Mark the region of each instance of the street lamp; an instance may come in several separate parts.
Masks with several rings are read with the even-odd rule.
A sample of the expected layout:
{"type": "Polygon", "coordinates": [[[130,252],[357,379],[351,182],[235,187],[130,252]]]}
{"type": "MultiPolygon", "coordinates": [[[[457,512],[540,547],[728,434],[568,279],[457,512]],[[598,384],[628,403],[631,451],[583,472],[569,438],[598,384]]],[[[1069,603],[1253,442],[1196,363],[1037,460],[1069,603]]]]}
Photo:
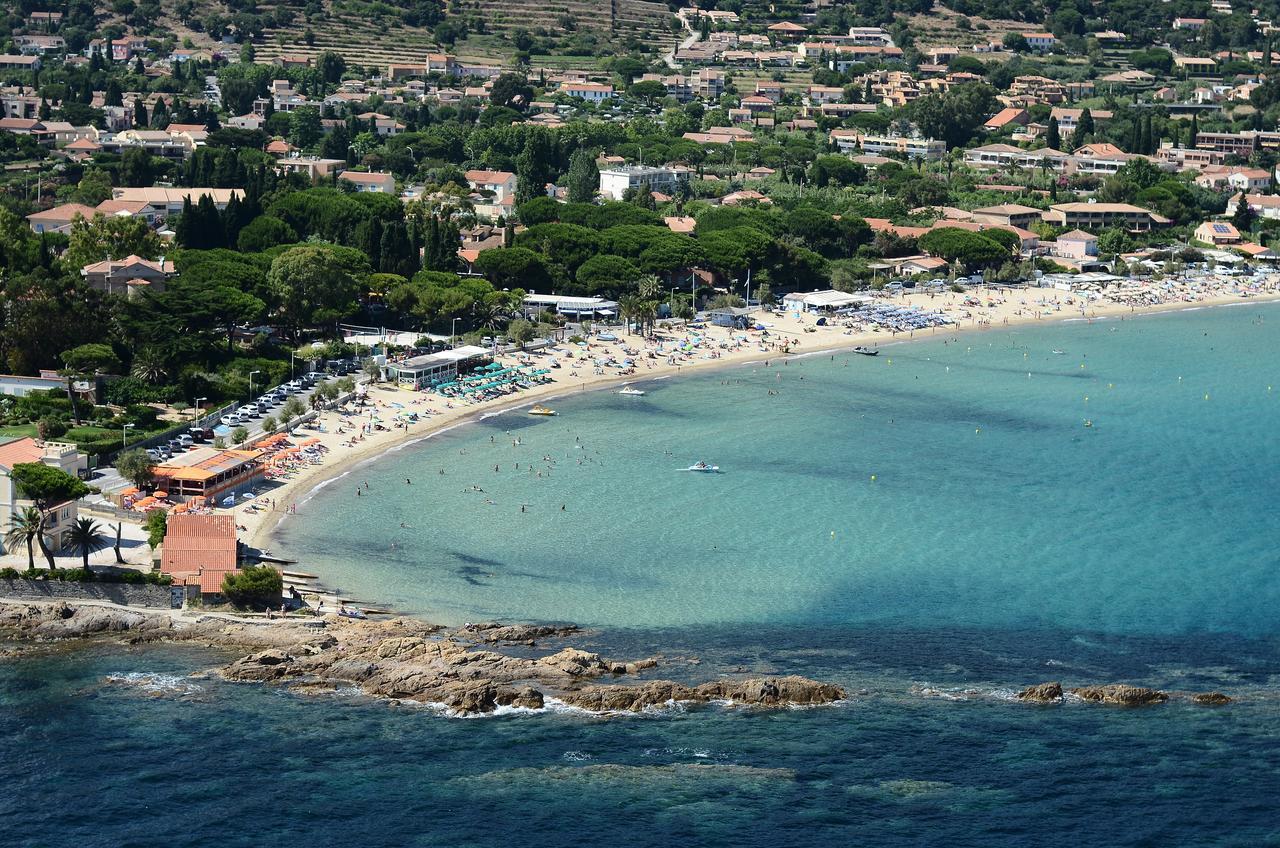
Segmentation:
{"type": "Polygon", "coordinates": [[[452,319],[450,343],[452,347],[456,346],[456,324],[459,319],[456,317],[452,319]]]}
{"type": "Polygon", "coordinates": [[[251,401],[254,393],[253,386],[253,376],[262,372],[259,370],[254,370],[249,373],[249,397],[251,401]]]}
{"type": "Polygon", "coordinates": [[[127,433],[128,429],[134,428],[136,425],[132,423],[127,423],[122,426],[122,448],[127,446],[127,433]]]}
{"type": "Polygon", "coordinates": [[[208,399],[207,397],[200,397],[195,399],[194,408],[193,419],[199,417],[202,408],[201,406],[201,402],[208,399]]]}

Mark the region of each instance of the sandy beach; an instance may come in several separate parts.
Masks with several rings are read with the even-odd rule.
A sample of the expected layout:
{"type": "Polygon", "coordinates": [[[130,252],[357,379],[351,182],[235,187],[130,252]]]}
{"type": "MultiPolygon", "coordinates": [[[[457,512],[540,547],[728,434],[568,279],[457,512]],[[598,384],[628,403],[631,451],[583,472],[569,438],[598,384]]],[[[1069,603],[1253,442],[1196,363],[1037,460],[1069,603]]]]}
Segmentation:
{"type": "MultiPolygon", "coordinates": [[[[251,504],[235,509],[242,539],[252,546],[269,549],[272,530],[293,511],[304,512],[310,491],[395,447],[421,440],[484,415],[552,400],[570,393],[619,387],[627,383],[752,362],[862,346],[875,347],[917,339],[1063,320],[1097,320],[1195,308],[1280,299],[1280,278],[1274,278],[1247,298],[1225,289],[1183,294],[1177,299],[1151,305],[1097,300],[1086,303],[1077,294],[1051,289],[990,290],[973,288],[963,293],[909,294],[894,298],[892,304],[944,312],[956,323],[909,333],[847,328],[839,323],[817,326],[819,315],[763,313],[758,318],[768,329],[768,335],[709,326],[696,332],[703,344],[681,357],[644,357],[642,336],[621,334],[616,342],[590,338],[587,347],[574,349],[571,360],[557,353],[562,367],[550,372],[550,382],[510,395],[480,402],[449,401],[432,393],[402,391],[393,384],[371,385],[364,412],[333,410],[323,412],[317,421],[297,430],[292,439],[316,439],[325,450],[323,463],[302,466],[260,494],[275,506],[255,511],[251,504]],[[389,417],[400,411],[417,412],[418,422],[360,434],[360,423],[368,419],[369,406],[389,417]],[[634,373],[622,374],[616,370],[594,367],[594,358],[616,354],[621,360],[623,347],[642,348],[634,373]]],[[[687,329],[660,329],[657,334],[670,342],[691,335],[687,329]]],[[[516,355],[499,357],[504,364],[516,364],[516,355]]]]}

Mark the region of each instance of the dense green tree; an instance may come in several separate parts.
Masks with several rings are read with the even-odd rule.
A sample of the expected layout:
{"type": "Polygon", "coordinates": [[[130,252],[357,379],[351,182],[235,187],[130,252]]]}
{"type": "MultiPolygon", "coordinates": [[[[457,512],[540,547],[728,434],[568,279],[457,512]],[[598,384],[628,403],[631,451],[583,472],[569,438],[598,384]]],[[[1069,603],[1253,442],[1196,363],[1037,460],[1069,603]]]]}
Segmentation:
{"type": "Polygon", "coordinates": [[[626,292],[633,291],[642,273],[638,266],[623,257],[606,254],[596,254],[580,265],[577,271],[576,280],[586,294],[597,296],[617,297],[626,292]]]}
{"type": "Polygon", "coordinates": [[[526,110],[533,99],[533,89],[523,75],[512,73],[504,73],[495,78],[490,93],[490,102],[495,106],[522,111],[526,110]]]}
{"type": "Polygon", "coordinates": [[[281,304],[281,318],[290,331],[290,337],[295,339],[302,327],[323,327],[331,331],[338,321],[355,311],[360,287],[348,262],[331,250],[319,245],[302,245],[286,250],[275,259],[268,275],[268,283],[281,304]]]}
{"type": "Polygon", "coordinates": [[[1047,147],[1054,150],[1061,150],[1062,143],[1058,121],[1056,117],[1051,116],[1049,120],[1045,135],[1045,139],[1047,147]]]}
{"type": "Polygon", "coordinates": [[[283,587],[283,579],[280,572],[268,565],[260,565],[227,572],[221,587],[222,592],[229,602],[239,608],[258,610],[269,609],[279,604],[283,587]]]}
{"type": "Polygon", "coordinates": [[[161,240],[143,219],[129,216],[107,216],[98,214],[88,221],[78,217],[72,224],[65,260],[69,266],[79,269],[85,265],[109,259],[123,259],[131,255],[137,255],[146,259],[156,259],[163,248],[161,240]]]}
{"type": "Polygon", "coordinates": [[[137,487],[142,488],[149,484],[153,477],[152,470],[154,463],[145,451],[140,449],[133,449],[122,452],[116,457],[115,466],[121,476],[132,483],[137,487]]]}
{"type": "Polygon", "coordinates": [[[1009,252],[1005,247],[983,234],[953,227],[941,227],[932,230],[919,238],[920,248],[935,256],[951,261],[957,261],[971,270],[986,267],[996,267],[1008,258],[1009,252]]]}
{"type": "Polygon", "coordinates": [[[539,254],[525,247],[511,247],[486,250],[480,253],[475,264],[477,269],[481,273],[497,288],[520,286],[527,289],[547,291],[551,284],[551,278],[544,261],[539,254]]]}
{"type": "Polygon", "coordinates": [[[580,148],[572,154],[566,180],[568,199],[570,203],[591,203],[594,199],[599,187],[600,173],[593,154],[585,148],[580,148]]]}

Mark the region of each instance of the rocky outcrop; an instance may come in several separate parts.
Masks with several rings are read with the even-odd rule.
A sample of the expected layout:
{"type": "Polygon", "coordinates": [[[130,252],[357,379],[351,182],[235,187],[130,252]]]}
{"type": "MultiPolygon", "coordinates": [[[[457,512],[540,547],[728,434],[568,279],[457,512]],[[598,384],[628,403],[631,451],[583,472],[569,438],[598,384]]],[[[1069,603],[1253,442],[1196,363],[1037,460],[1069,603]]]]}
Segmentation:
{"type": "Polygon", "coordinates": [[[1108,685],[1079,687],[1071,689],[1071,693],[1086,701],[1123,706],[1141,706],[1167,702],[1168,697],[1167,693],[1147,688],[1130,686],[1125,684],[1106,684],[1108,685]]]}
{"type": "Polygon", "coordinates": [[[550,637],[561,638],[579,633],[580,629],[573,625],[534,625],[528,624],[502,625],[495,622],[465,624],[461,632],[478,637],[483,641],[491,643],[501,642],[531,644],[537,639],[550,637]]]}
{"type": "Polygon", "coordinates": [[[1233,702],[1230,697],[1222,693],[1216,691],[1207,693],[1198,693],[1192,696],[1192,701],[1198,705],[1215,706],[1225,705],[1233,702]]]}
{"type": "Polygon", "coordinates": [[[0,631],[9,631],[36,639],[69,639],[109,633],[153,633],[172,630],[172,619],[166,614],[140,611],[116,606],[56,602],[52,603],[7,604],[0,607],[0,631]]]}
{"type": "Polygon", "coordinates": [[[637,711],[674,702],[705,702],[721,700],[760,706],[829,704],[845,696],[841,688],[797,677],[718,681],[694,687],[670,681],[650,681],[635,685],[594,684],[589,681],[608,675],[632,673],[658,664],[653,658],[634,662],[612,661],[571,647],[540,658],[511,657],[454,639],[430,640],[415,636],[395,636],[383,639],[372,638],[376,630],[339,632],[337,645],[309,655],[269,649],[235,661],[220,671],[226,679],[250,682],[298,681],[308,686],[317,681],[353,683],[372,696],[440,704],[461,715],[490,712],[500,706],[541,709],[550,693],[571,705],[597,712],[637,711]]]}
{"type": "Polygon", "coordinates": [[[241,658],[230,664],[223,672],[224,676],[232,680],[259,682],[265,682],[283,680],[295,675],[298,661],[290,654],[278,649],[270,649],[241,658]]]}
{"type": "Polygon", "coordinates": [[[692,687],[669,681],[654,681],[638,685],[596,685],[569,692],[561,697],[566,703],[592,711],[636,711],[678,703],[705,703],[715,701],[728,701],[735,704],[767,707],[829,704],[843,699],[846,693],[839,687],[795,676],[780,678],[756,678],[734,681],[715,681],[692,687]]]}
{"type": "Polygon", "coordinates": [[[1061,684],[1057,682],[1049,682],[1030,686],[1020,692],[1017,696],[1019,700],[1038,703],[1050,703],[1062,701],[1063,691],[1061,684]]]}

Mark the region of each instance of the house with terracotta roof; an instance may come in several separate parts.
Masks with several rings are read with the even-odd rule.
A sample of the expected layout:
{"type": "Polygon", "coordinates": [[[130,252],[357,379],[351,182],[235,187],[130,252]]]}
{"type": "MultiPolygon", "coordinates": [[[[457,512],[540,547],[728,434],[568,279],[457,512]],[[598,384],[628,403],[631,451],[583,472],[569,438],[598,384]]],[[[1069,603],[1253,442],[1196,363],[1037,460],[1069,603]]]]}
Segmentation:
{"type": "MultiPolygon", "coordinates": [[[[14,514],[35,505],[21,493],[10,475],[15,465],[38,463],[59,469],[73,476],[83,478],[87,473],[87,457],[76,449],[75,445],[23,437],[0,444],[0,527],[7,527],[14,514]]],[[[49,550],[58,551],[66,547],[70,530],[78,518],[77,502],[69,501],[52,506],[47,515],[43,534],[49,550]]],[[[0,534],[0,545],[4,541],[0,534]]]]}
{"type": "Polygon", "coordinates": [[[395,190],[395,180],[394,175],[384,172],[371,173],[346,170],[340,173],[338,177],[340,182],[346,182],[354,186],[357,192],[393,194],[395,190]]]}
{"type": "Polygon", "coordinates": [[[172,577],[175,585],[184,586],[188,599],[214,600],[222,594],[221,589],[225,575],[239,571],[239,549],[234,516],[227,514],[191,514],[181,513],[169,517],[161,550],[161,572],[172,577]]]}
{"type": "Polygon", "coordinates": [[[1241,242],[1241,234],[1234,225],[1225,221],[1205,221],[1194,230],[1193,239],[1215,247],[1226,245],[1233,245],[1241,242]]]}
{"type": "Polygon", "coordinates": [[[556,91],[567,96],[595,103],[599,103],[614,97],[614,89],[612,85],[607,84],[584,82],[566,82],[556,91]]]}
{"type": "Polygon", "coordinates": [[[1105,267],[1105,263],[1099,262],[1097,240],[1095,235],[1077,229],[1059,235],[1055,242],[1050,245],[1050,256],[1054,262],[1081,271],[1105,267]]]}
{"type": "Polygon", "coordinates": [[[1029,121],[1029,113],[1024,109],[1017,107],[1006,107],[995,114],[985,122],[984,128],[990,131],[996,131],[1012,125],[1025,126],[1029,121]]]}
{"type": "Polygon", "coordinates": [[[122,260],[108,260],[83,266],[80,273],[90,287],[111,295],[134,297],[141,291],[163,292],[167,280],[176,274],[173,262],[162,257],[159,261],[146,260],[136,255],[132,255],[122,260]]]}
{"type": "Polygon", "coordinates": [[[517,175],[511,172],[474,169],[465,172],[464,177],[472,191],[488,195],[498,202],[514,197],[517,186],[517,175]]]}
{"type": "Polygon", "coordinates": [[[65,233],[69,232],[73,223],[76,218],[92,219],[95,214],[95,209],[78,203],[68,203],[26,216],[30,226],[34,233],[65,233]]]}

